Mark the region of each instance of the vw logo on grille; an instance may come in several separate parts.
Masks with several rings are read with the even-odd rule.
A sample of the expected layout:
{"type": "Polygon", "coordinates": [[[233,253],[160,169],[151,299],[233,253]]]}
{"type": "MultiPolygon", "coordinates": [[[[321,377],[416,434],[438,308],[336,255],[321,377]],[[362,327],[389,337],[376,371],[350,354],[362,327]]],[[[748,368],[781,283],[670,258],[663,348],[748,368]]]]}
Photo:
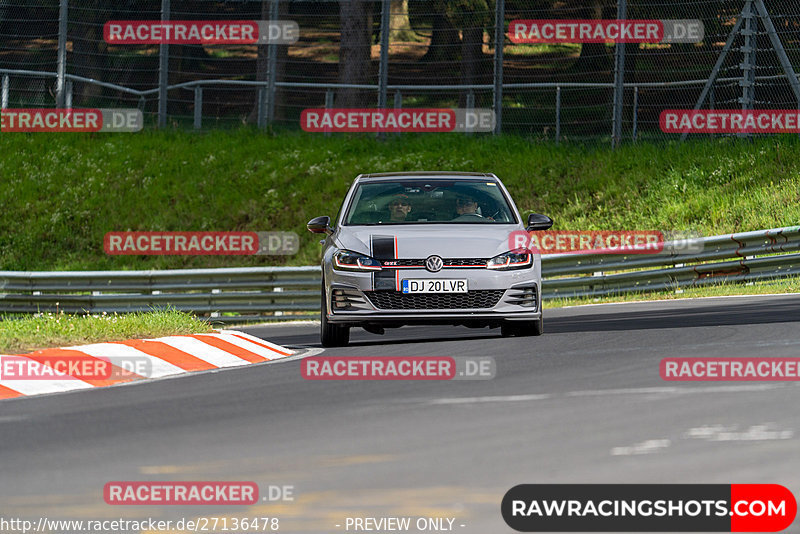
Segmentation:
{"type": "Polygon", "coordinates": [[[436,272],[440,271],[443,267],[443,259],[437,255],[433,255],[428,257],[425,261],[425,265],[426,269],[430,272],[436,272]]]}

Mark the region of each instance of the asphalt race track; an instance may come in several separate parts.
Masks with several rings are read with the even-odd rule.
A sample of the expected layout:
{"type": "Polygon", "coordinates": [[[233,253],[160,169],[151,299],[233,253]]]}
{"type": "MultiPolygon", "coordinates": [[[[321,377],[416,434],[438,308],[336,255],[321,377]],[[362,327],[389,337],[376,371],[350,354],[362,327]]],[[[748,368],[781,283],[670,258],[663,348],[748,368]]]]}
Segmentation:
{"type": "MultiPolygon", "coordinates": [[[[60,519],[171,518],[223,515],[280,517],[280,532],[343,533],[345,517],[423,516],[456,518],[453,530],[467,534],[514,532],[501,520],[500,501],[508,488],[521,483],[778,483],[800,495],[800,388],[797,382],[665,382],[659,378],[659,361],[665,357],[733,356],[796,357],[800,354],[800,295],[673,301],[546,310],[545,335],[539,338],[501,338],[498,330],[434,327],[403,328],[378,336],[354,330],[352,347],[324,351],[324,355],[417,356],[495,356],[498,377],[485,381],[306,381],[301,378],[299,361],[278,362],[127,386],[0,402],[0,503],[2,516],[60,519]],[[101,497],[104,483],[115,480],[253,480],[260,486],[293,485],[296,500],[235,508],[108,506],[101,497]]],[[[317,325],[249,327],[248,332],[288,347],[319,349],[317,325]]],[[[787,532],[800,530],[797,521],[787,532]]]]}

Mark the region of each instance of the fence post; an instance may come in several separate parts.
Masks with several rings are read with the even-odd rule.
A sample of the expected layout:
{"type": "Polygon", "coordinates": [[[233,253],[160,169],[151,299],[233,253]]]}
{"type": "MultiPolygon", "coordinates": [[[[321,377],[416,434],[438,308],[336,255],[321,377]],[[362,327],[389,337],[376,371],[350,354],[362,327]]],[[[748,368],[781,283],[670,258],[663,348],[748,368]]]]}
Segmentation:
{"type": "MultiPolygon", "coordinates": [[[[612,147],[616,148],[621,143],[622,121],[622,109],[624,105],[624,82],[625,44],[617,42],[615,46],[615,62],[614,85],[613,110],[612,137],[612,147]]],[[[626,19],[626,0],[617,0],[617,19],[622,20],[626,19]]]]}
{"type": "Polygon", "coordinates": [[[561,124],[561,87],[557,85],[556,92],[556,112],[555,135],[555,140],[557,146],[560,142],[561,124]]]}
{"type": "MultiPolygon", "coordinates": [[[[398,110],[403,108],[402,107],[402,95],[400,90],[399,89],[395,91],[394,96],[394,109],[398,110]]],[[[400,136],[401,131],[397,130],[399,131],[395,132],[395,136],[400,136]]]]}
{"type": "Polygon", "coordinates": [[[195,130],[201,129],[202,125],[202,115],[203,97],[202,95],[203,91],[202,86],[197,85],[194,89],[194,121],[193,126],[195,130]]]}
{"type": "Polygon", "coordinates": [[[9,104],[9,100],[10,82],[9,75],[6,74],[2,76],[2,84],[0,90],[0,109],[7,109],[9,104]]]}
{"type": "Polygon", "coordinates": [[[257,123],[259,129],[265,129],[267,124],[267,117],[268,113],[267,110],[269,106],[267,102],[269,89],[268,84],[264,86],[259,86],[256,92],[258,114],[257,123]]]}
{"type": "Polygon", "coordinates": [[[754,101],[754,83],[756,52],[756,40],[754,37],[757,31],[757,17],[752,8],[752,0],[746,0],[744,8],[742,12],[743,23],[743,27],[740,32],[744,39],[744,44],[741,48],[743,55],[743,60],[740,66],[742,72],[742,76],[739,84],[742,90],[742,96],[738,99],[743,111],[752,110],[754,101]]]}
{"type": "Polygon", "coordinates": [[[632,141],[635,143],[637,139],[638,113],[639,87],[638,86],[634,86],[633,114],[632,139],[632,141]]]}
{"type": "Polygon", "coordinates": [[[67,109],[72,109],[73,97],[73,82],[67,80],[66,84],[65,107],[67,109]]]}
{"type": "MultiPolygon", "coordinates": [[[[273,122],[275,114],[275,102],[277,67],[277,45],[273,42],[269,42],[268,47],[268,76],[266,92],[266,122],[270,124],[273,122]]],[[[270,22],[276,22],[279,18],[279,0],[272,0],[270,6],[270,22]]]]}
{"type": "Polygon", "coordinates": [[[504,28],[505,11],[504,10],[504,0],[496,0],[495,25],[494,77],[493,106],[495,114],[495,126],[494,135],[500,134],[502,127],[502,108],[503,86],[503,57],[505,33],[504,28]]]}
{"type": "MultiPolygon", "coordinates": [[[[757,23],[758,19],[756,14],[752,8],[752,0],[746,0],[742,13],[743,27],[740,33],[744,38],[744,44],[740,49],[743,54],[743,60],[740,66],[742,74],[739,84],[742,91],[742,96],[738,99],[741,105],[742,111],[752,110],[755,98],[755,81],[756,53],[757,39],[755,38],[757,31],[757,23]]],[[[736,137],[743,138],[752,138],[752,134],[739,132],[736,137]]]]}
{"type": "MultiPolygon", "coordinates": [[[[334,105],[334,93],[332,90],[328,89],[325,94],[325,109],[328,110],[332,109],[334,105]]],[[[324,135],[327,137],[331,137],[331,132],[329,128],[328,130],[326,130],[324,135]]]]}
{"type": "MultiPolygon", "coordinates": [[[[167,119],[167,91],[169,75],[169,45],[166,43],[160,43],[159,48],[159,84],[158,117],[158,127],[162,128],[166,127],[167,119]]],[[[161,5],[161,21],[166,23],[170,18],[170,0],[162,0],[161,5]]]]}
{"type": "MultiPolygon", "coordinates": [[[[387,109],[388,71],[388,53],[390,38],[390,11],[391,7],[390,0],[382,0],[381,5],[380,45],[379,73],[378,74],[378,99],[377,108],[382,109],[387,109]]],[[[385,133],[379,132],[375,135],[380,139],[385,138],[385,133]]]]}
{"type": "Polygon", "coordinates": [[[380,49],[379,72],[379,82],[378,105],[378,109],[385,109],[387,106],[388,65],[389,32],[390,24],[390,0],[382,0],[380,35],[380,49]]]}
{"type": "Polygon", "coordinates": [[[56,104],[56,108],[64,108],[66,95],[65,94],[66,56],[66,52],[68,12],[68,0],[60,0],[59,7],[59,14],[57,64],[56,104]]]}
{"type": "MultiPolygon", "coordinates": [[[[714,84],[712,84],[710,88],[709,95],[709,109],[714,111],[715,107],[715,93],[714,84]]],[[[709,133],[711,139],[712,139],[716,138],[713,132],[709,133]]]]}
{"type": "MultiPolygon", "coordinates": [[[[475,106],[475,97],[474,93],[471,88],[466,95],[466,101],[467,117],[471,113],[475,106]]],[[[466,129],[465,130],[465,135],[472,135],[472,127],[466,124],[465,125],[466,129]]]]}

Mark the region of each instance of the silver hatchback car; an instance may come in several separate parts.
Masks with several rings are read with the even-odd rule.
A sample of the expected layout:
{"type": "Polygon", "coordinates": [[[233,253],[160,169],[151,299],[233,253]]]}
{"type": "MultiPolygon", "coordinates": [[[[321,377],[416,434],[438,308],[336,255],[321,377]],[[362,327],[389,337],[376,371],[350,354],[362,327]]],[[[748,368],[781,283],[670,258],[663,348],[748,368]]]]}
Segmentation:
{"type": "Polygon", "coordinates": [[[358,175],[347,194],[335,224],[326,216],[316,218],[307,223],[310,232],[327,234],[322,261],[321,320],[321,342],[324,347],[348,345],[350,327],[361,327],[372,333],[383,334],[385,328],[416,324],[447,324],[474,327],[501,327],[502,336],[541,335],[543,331],[541,303],[541,264],[539,255],[524,248],[511,249],[513,232],[547,230],[554,222],[547,216],[531,213],[525,225],[507,190],[495,175],[482,173],[409,172],[358,175]]]}

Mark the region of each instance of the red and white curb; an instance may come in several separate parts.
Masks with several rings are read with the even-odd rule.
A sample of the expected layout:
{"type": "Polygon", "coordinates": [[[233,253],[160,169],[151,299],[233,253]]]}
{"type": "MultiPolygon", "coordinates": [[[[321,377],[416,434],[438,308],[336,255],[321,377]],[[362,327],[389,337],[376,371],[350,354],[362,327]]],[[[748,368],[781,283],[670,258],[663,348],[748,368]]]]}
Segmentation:
{"type": "Polygon", "coordinates": [[[104,379],[81,379],[53,370],[54,379],[4,379],[0,374],[0,399],[5,399],[107,386],[151,378],[158,378],[202,371],[260,363],[292,356],[294,351],[239,331],[223,330],[218,333],[172,336],[153,339],[138,339],[41,350],[30,354],[13,355],[14,358],[63,357],[92,360],[100,358],[116,358],[145,359],[150,362],[148,376],[142,376],[131,373],[121,377],[104,379]]]}

